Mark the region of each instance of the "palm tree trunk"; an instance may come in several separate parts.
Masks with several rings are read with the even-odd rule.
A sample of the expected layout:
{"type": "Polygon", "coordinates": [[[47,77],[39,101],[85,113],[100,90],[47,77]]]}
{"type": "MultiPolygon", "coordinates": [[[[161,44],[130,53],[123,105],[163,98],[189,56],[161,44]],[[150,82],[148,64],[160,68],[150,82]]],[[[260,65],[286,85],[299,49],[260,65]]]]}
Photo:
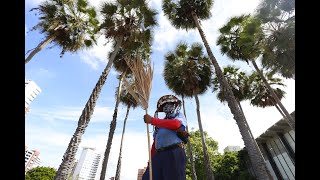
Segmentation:
{"type": "Polygon", "coordinates": [[[122,153],[122,149],[123,139],[125,131],[126,123],[128,116],[130,108],[130,104],[128,107],[127,105],[127,110],[123,126],[123,128],[121,140],[119,155],[118,159],[116,172],[115,179],[116,180],[120,180],[121,165],[122,153]]]}
{"type": "MultiPolygon", "coordinates": [[[[244,118],[244,120],[250,134],[250,135],[255,143],[255,144],[261,155],[263,159],[264,159],[259,148],[258,147],[258,146],[255,140],[251,130],[248,123],[247,122],[246,118],[244,118]]],[[[238,100],[238,104],[240,109],[243,114],[244,114],[242,107],[240,102],[238,100]]]]}
{"type": "Polygon", "coordinates": [[[249,132],[245,124],[244,115],[240,110],[238,106],[237,107],[237,102],[233,93],[223,74],[221,69],[210,48],[203,31],[199,23],[199,21],[197,15],[192,11],[192,15],[195,23],[206,48],[208,54],[210,58],[215,69],[216,74],[221,87],[221,88],[225,94],[227,102],[232,114],[233,114],[242,136],[249,155],[253,164],[254,169],[257,174],[257,179],[259,180],[263,180],[268,179],[267,169],[265,167],[265,163],[262,158],[261,158],[257,149],[253,142],[249,132]]]}
{"type": "Polygon", "coordinates": [[[113,63],[113,61],[120,48],[123,39],[121,37],[117,42],[116,46],[111,56],[107,65],[95,86],[86,104],[78,121],[78,126],[69,143],[67,150],[66,150],[61,163],[57,172],[54,180],[65,180],[72,169],[72,165],[74,161],[74,158],[77,152],[79,144],[80,144],[82,135],[84,134],[85,130],[89,123],[92,115],[93,114],[96,103],[97,100],[100,94],[101,90],[107,79],[108,73],[109,73],[113,63]]]}
{"type": "MultiPolygon", "coordinates": [[[[258,146],[258,145],[253,135],[248,123],[247,122],[246,118],[244,118],[245,123],[249,131],[250,135],[252,138],[257,148],[258,149],[262,159],[264,160],[264,157],[263,157],[259,147],[258,146]]],[[[238,104],[240,109],[243,114],[244,114],[242,107],[240,102],[238,100],[238,104]]]]}
{"type": "Polygon", "coordinates": [[[112,143],[114,133],[116,126],[117,114],[118,110],[118,106],[120,101],[121,87],[123,79],[125,75],[125,73],[124,71],[121,75],[119,82],[118,90],[115,107],[113,117],[113,119],[110,124],[110,127],[108,139],[104,156],[104,160],[103,160],[101,172],[100,176],[100,180],[105,180],[105,176],[107,168],[108,160],[112,143]]]}
{"type": "MultiPolygon", "coordinates": [[[[260,155],[264,162],[266,161],[265,160],[261,151],[251,131],[251,128],[250,128],[248,123],[247,122],[246,118],[244,118],[245,122],[246,125],[248,129],[252,139],[254,141],[256,148],[259,152],[260,155]]],[[[270,180],[274,179],[273,178],[270,173],[270,172],[267,167],[266,164],[267,163],[265,163],[266,169],[270,180]]],[[[239,107],[242,113],[244,114],[241,104],[239,100],[237,100],[239,107]]],[[[256,176],[255,172],[254,175],[256,176]]]]}
{"type": "Polygon", "coordinates": [[[276,108],[280,113],[284,118],[285,116],[285,115],[281,110],[279,106],[275,103],[275,106],[276,108]]]}
{"type": "Polygon", "coordinates": [[[208,154],[207,153],[207,149],[205,143],[205,139],[203,131],[201,119],[200,112],[200,105],[198,95],[195,95],[196,104],[197,108],[197,113],[199,128],[201,136],[203,150],[204,154],[204,158],[206,175],[206,180],[214,180],[214,176],[213,171],[211,167],[211,165],[208,154]]]}
{"type": "MultiPolygon", "coordinates": [[[[271,99],[274,104],[274,105],[276,108],[280,113],[284,118],[285,116],[285,115],[282,111],[279,106],[274,99],[271,99]]],[[[293,119],[294,120],[290,123],[295,124],[295,120],[293,119]]],[[[289,126],[291,125],[287,122],[289,126]]],[[[292,117],[292,116],[291,115],[291,117],[292,117]]]]}
{"type": "Polygon", "coordinates": [[[293,122],[293,120],[291,116],[281,102],[269,84],[265,78],[261,71],[258,67],[255,61],[253,60],[251,61],[255,69],[258,73],[259,75],[262,79],[264,83],[267,87],[272,96],[275,100],[276,102],[279,106],[282,111],[285,115],[286,116],[283,116],[284,118],[292,129],[295,130],[295,123],[291,123],[293,122]]]}
{"type": "Polygon", "coordinates": [[[52,36],[47,37],[44,41],[40,42],[36,48],[31,52],[27,58],[26,57],[25,64],[26,64],[31,60],[34,55],[40,51],[55,38],[55,35],[50,35],[52,36]]]}
{"type": "MultiPolygon", "coordinates": [[[[196,170],[195,169],[193,156],[191,147],[190,142],[190,140],[188,144],[187,143],[189,155],[192,171],[192,180],[197,180],[196,170]]],[[[187,122],[186,110],[185,107],[184,99],[184,95],[182,95],[182,101],[184,113],[184,115],[186,119],[187,122]]],[[[188,127],[189,126],[186,126],[186,129],[189,134],[188,127]]]]}

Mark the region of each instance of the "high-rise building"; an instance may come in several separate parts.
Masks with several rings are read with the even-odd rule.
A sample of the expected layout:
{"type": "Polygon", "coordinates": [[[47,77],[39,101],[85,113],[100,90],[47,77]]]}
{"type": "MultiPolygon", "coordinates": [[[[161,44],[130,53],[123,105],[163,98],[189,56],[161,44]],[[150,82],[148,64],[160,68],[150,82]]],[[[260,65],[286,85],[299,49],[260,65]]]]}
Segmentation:
{"type": "Polygon", "coordinates": [[[236,152],[241,150],[240,146],[227,146],[226,148],[225,146],[224,152],[228,152],[226,151],[232,152],[236,152]]]}
{"type": "Polygon", "coordinates": [[[80,158],[77,163],[75,170],[72,176],[73,178],[71,179],[75,180],[77,179],[80,180],[97,180],[101,177],[100,176],[102,161],[102,153],[95,150],[95,148],[85,147],[84,147],[80,156],[80,158]]]}
{"type": "Polygon", "coordinates": [[[25,112],[26,114],[29,110],[29,107],[31,103],[41,91],[40,87],[33,81],[31,80],[25,80],[25,112]]]}
{"type": "Polygon", "coordinates": [[[40,152],[36,150],[28,150],[28,148],[25,144],[25,173],[29,170],[40,165],[41,163],[39,156],[40,152]]]}

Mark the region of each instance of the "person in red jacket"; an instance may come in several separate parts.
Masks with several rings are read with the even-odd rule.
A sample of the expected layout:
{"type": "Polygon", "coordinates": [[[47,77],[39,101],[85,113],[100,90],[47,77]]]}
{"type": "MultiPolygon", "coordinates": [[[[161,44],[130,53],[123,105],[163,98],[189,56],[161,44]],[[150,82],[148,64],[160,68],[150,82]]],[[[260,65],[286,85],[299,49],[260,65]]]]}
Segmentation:
{"type": "MultiPolygon", "coordinates": [[[[176,97],[172,95],[165,95],[158,100],[156,114],[154,118],[148,114],[144,115],[144,122],[155,126],[155,130],[153,134],[154,139],[151,150],[152,162],[152,180],[186,180],[186,156],[184,148],[184,143],[187,143],[187,139],[188,135],[185,130],[187,124],[185,118],[181,112],[180,114],[181,105],[181,101],[176,97]],[[167,115],[163,119],[157,118],[158,112],[163,112],[167,115]]],[[[149,166],[148,166],[141,180],[149,180],[149,166]]]]}

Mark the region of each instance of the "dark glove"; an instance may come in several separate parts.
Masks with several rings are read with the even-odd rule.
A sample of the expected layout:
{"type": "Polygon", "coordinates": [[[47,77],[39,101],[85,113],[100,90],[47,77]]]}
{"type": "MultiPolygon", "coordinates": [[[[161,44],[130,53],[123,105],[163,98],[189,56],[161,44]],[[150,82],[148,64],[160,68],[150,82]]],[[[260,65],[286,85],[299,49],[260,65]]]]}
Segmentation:
{"type": "Polygon", "coordinates": [[[151,116],[147,114],[145,114],[144,117],[144,122],[148,124],[151,124],[152,120],[152,116],[151,116]]]}

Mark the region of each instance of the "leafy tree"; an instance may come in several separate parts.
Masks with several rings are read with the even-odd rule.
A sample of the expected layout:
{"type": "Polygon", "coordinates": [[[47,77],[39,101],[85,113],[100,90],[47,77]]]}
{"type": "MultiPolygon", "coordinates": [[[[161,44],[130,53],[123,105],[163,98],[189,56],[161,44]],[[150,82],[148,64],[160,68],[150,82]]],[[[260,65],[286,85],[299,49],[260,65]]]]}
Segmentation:
{"type": "MultiPolygon", "coordinates": [[[[226,98],[230,109],[238,126],[244,141],[244,143],[247,148],[253,163],[253,166],[257,174],[260,179],[267,179],[268,177],[267,170],[264,166],[264,160],[258,156],[259,152],[251,138],[244,119],[245,117],[243,113],[240,110],[237,105],[238,104],[231,90],[231,89],[223,75],[222,71],[215,57],[212,52],[204,33],[200,24],[200,20],[205,20],[210,18],[211,14],[210,10],[213,4],[213,0],[198,0],[194,1],[186,0],[163,0],[162,7],[164,13],[168,18],[173,26],[179,29],[184,29],[188,30],[197,28],[201,37],[210,59],[215,69],[215,72],[218,78],[220,85],[225,92],[226,98]]],[[[208,180],[214,179],[214,177],[207,177],[208,180]]]]}
{"type": "MultiPolygon", "coordinates": [[[[86,48],[92,47],[93,44],[96,43],[96,36],[98,32],[99,26],[99,22],[96,18],[97,14],[94,8],[90,6],[87,0],[47,0],[41,3],[39,7],[31,9],[31,11],[35,10],[39,11],[40,16],[39,19],[39,23],[30,30],[40,30],[40,33],[45,35],[45,39],[35,48],[32,51],[25,60],[25,64],[29,62],[35,54],[42,50],[45,46],[51,43],[54,43],[54,46],[59,46],[62,50],[60,54],[61,58],[66,51],[75,52],[81,49],[86,48]]],[[[30,52],[29,50],[27,54],[30,52]]]]}
{"type": "Polygon", "coordinates": [[[55,176],[56,172],[57,171],[53,168],[49,167],[38,166],[40,167],[36,167],[28,171],[27,172],[25,176],[25,180],[53,180],[55,176]]]}
{"type": "MultiPolygon", "coordinates": [[[[194,129],[191,129],[190,134],[190,143],[193,154],[193,159],[198,180],[199,179],[206,179],[206,169],[205,165],[203,149],[202,147],[201,134],[199,130],[194,131],[194,129]]],[[[209,137],[206,131],[203,132],[208,156],[210,164],[213,168],[214,171],[215,160],[215,156],[218,156],[218,142],[209,137]]],[[[186,176],[188,180],[191,180],[192,175],[191,164],[188,163],[186,167],[186,176]]],[[[187,154],[189,150],[190,149],[187,149],[187,154]]]]}
{"type": "MultiPolygon", "coordinates": [[[[138,105],[138,103],[133,97],[127,90],[123,88],[123,89],[120,95],[120,103],[121,103],[127,107],[126,115],[124,121],[122,134],[120,146],[119,156],[118,159],[116,172],[115,179],[118,180],[120,179],[121,170],[122,152],[123,142],[125,131],[127,118],[128,118],[129,113],[131,106],[133,109],[136,108],[138,105]]],[[[131,87],[134,88],[134,86],[131,87]]]]}
{"type": "Polygon", "coordinates": [[[266,35],[266,40],[265,38],[262,60],[262,65],[267,68],[277,72],[282,76],[286,78],[294,78],[295,74],[295,0],[263,0],[259,5],[257,11],[257,17],[261,19],[263,28],[266,35]]]}
{"type": "MultiPolygon", "coordinates": [[[[214,140],[208,136],[207,132],[204,132],[206,142],[207,146],[209,159],[214,171],[215,177],[216,180],[255,180],[252,176],[248,171],[248,164],[250,161],[247,151],[244,149],[238,152],[227,152],[223,154],[218,153],[218,142],[214,140]]],[[[197,176],[200,179],[206,179],[205,168],[205,163],[203,160],[203,151],[201,141],[200,131],[192,129],[190,133],[190,140],[194,157],[195,164],[197,176]]],[[[186,170],[187,174],[186,179],[191,180],[191,167],[188,163],[186,170]]]]}
{"type": "MultiPolygon", "coordinates": [[[[241,180],[255,180],[255,179],[252,174],[254,174],[254,172],[252,170],[252,165],[249,157],[248,152],[245,147],[242,150],[238,151],[239,165],[240,174],[241,180]],[[250,172],[251,170],[251,174],[250,172]]],[[[269,173],[269,179],[272,179],[272,177],[269,173]]]]}
{"type": "Polygon", "coordinates": [[[258,58],[262,51],[264,35],[261,27],[261,23],[258,18],[247,15],[241,15],[243,16],[235,17],[231,18],[220,30],[221,34],[218,39],[217,44],[221,46],[221,50],[222,54],[227,54],[233,61],[238,60],[246,61],[248,63],[249,61],[253,64],[254,68],[264,83],[268,91],[279,106],[282,112],[284,112],[280,114],[285,115],[284,118],[293,129],[295,129],[295,125],[293,119],[281,102],[276,93],[275,93],[265,77],[264,77],[263,73],[259,68],[256,62],[256,58],[258,58]]]}
{"type": "Polygon", "coordinates": [[[250,174],[247,169],[245,162],[243,162],[243,152],[225,152],[222,156],[217,159],[216,168],[216,179],[219,180],[236,180],[234,179],[241,180],[252,180],[254,179],[250,174]]]}
{"type": "MultiPolygon", "coordinates": [[[[282,112],[280,108],[273,97],[268,89],[266,88],[262,79],[256,72],[253,72],[249,77],[248,82],[251,86],[251,91],[252,95],[250,99],[250,103],[254,106],[261,107],[263,108],[269,106],[275,106],[281,114],[282,112]]],[[[264,75],[270,86],[273,86],[273,90],[277,96],[280,100],[284,97],[285,93],[286,92],[279,87],[285,87],[285,84],[283,84],[282,80],[283,79],[274,77],[274,72],[265,72],[264,75]]]]}
{"type": "Polygon", "coordinates": [[[127,46],[121,42],[133,42],[150,44],[151,40],[151,28],[156,25],[155,16],[157,14],[155,10],[149,8],[145,1],[137,0],[130,1],[117,1],[112,3],[106,2],[102,5],[101,12],[103,16],[103,21],[100,27],[104,32],[106,39],[115,41],[115,46],[112,54],[106,66],[98,80],[79,118],[77,128],[74,133],[64,154],[62,161],[57,172],[56,180],[65,180],[70,172],[72,163],[76,154],[78,147],[81,142],[81,138],[85,131],[89,123],[102,88],[106,81],[116,55],[122,46],[125,48],[127,46]]]}
{"type": "MultiPolygon", "coordinates": [[[[195,97],[197,107],[197,111],[198,123],[201,134],[203,131],[200,113],[200,105],[198,95],[205,93],[210,85],[210,80],[212,73],[211,65],[209,60],[204,54],[202,45],[199,43],[193,43],[190,48],[184,43],[179,43],[176,48],[174,52],[169,52],[165,57],[164,79],[168,87],[172,90],[177,94],[189,97],[195,97]]],[[[206,145],[204,140],[204,136],[203,134],[201,140],[204,152],[204,157],[206,168],[207,179],[213,178],[213,174],[212,169],[210,165],[208,156],[206,150],[206,145]]],[[[189,157],[192,157],[192,151],[189,151],[189,157]]],[[[196,175],[197,174],[193,173],[193,179],[196,179],[196,175]]],[[[191,159],[191,166],[193,162],[191,159]]]]}
{"type": "MultiPolygon", "coordinates": [[[[126,76],[132,77],[132,75],[130,75],[131,71],[126,62],[126,60],[131,61],[141,60],[141,59],[134,58],[142,55],[144,59],[142,60],[147,61],[150,61],[150,48],[145,48],[143,47],[148,47],[148,45],[144,46],[142,46],[143,44],[133,42],[125,42],[125,44],[133,44],[136,46],[128,46],[124,51],[124,48],[121,48],[115,58],[114,65],[115,69],[120,73],[118,77],[119,81],[119,83],[118,87],[116,91],[116,100],[113,118],[110,124],[109,136],[108,137],[106,148],[102,165],[100,179],[104,179],[105,174],[107,169],[108,160],[111,148],[113,137],[117,122],[117,116],[118,108],[121,98],[123,84],[122,86],[123,79],[127,77],[126,76]]],[[[116,178],[116,180],[120,179],[120,174],[121,162],[120,165],[117,169],[116,178]]],[[[111,53],[108,55],[110,56],[113,54],[111,53]]],[[[130,39],[126,40],[130,41],[130,39]]]]}

